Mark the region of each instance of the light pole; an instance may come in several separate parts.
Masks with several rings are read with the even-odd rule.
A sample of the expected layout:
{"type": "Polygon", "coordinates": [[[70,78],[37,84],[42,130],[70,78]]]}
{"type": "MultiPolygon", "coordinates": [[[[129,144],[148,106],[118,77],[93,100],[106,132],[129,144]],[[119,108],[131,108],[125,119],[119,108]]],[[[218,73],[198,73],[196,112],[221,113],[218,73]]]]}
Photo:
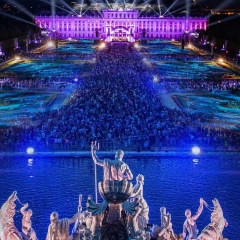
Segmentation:
{"type": "Polygon", "coordinates": [[[213,52],[214,50],[214,42],[211,42],[211,56],[215,55],[214,54],[213,52]]]}
{"type": "Polygon", "coordinates": [[[26,39],[26,54],[30,53],[29,52],[29,45],[28,47],[29,43],[29,34],[28,32],[26,39]]]}

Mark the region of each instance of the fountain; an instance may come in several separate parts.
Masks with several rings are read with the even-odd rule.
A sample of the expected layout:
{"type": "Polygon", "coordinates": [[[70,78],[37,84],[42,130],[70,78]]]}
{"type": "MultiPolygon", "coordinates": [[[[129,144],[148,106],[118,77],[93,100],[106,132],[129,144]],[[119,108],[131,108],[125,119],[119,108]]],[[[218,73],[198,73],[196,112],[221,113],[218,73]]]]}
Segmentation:
{"type": "MultiPolygon", "coordinates": [[[[185,235],[193,236],[199,240],[226,240],[222,234],[223,229],[228,225],[219,202],[216,198],[213,201],[213,207],[210,207],[201,197],[199,209],[196,214],[192,216],[189,208],[185,213],[186,217],[183,234],[176,234],[173,229],[173,225],[171,221],[171,214],[166,212],[166,208],[161,206],[160,211],[161,226],[152,226],[149,222],[149,207],[143,196],[144,175],[139,174],[136,178],[136,183],[134,187],[130,181],[133,177],[131,171],[126,163],[122,161],[124,154],[122,150],[116,150],[115,160],[106,159],[100,160],[95,152],[100,148],[95,141],[91,146],[91,152],[93,160],[95,164],[103,167],[104,173],[103,181],[98,183],[98,188],[103,200],[100,204],[94,201],[90,194],[87,200],[87,207],[86,211],[82,212],[82,194],[79,195],[79,203],[78,212],[70,219],[67,218],[59,219],[58,213],[54,211],[50,216],[50,222],[46,240],[59,239],[65,240],[70,238],[76,240],[90,240],[94,239],[99,240],[113,239],[120,240],[136,240],[171,240],[184,239],[185,235]],[[211,221],[209,225],[204,228],[198,237],[197,234],[196,220],[201,214],[204,206],[211,211],[211,221]],[[76,222],[71,235],[69,232],[69,224],[76,222]],[[193,222],[194,232],[188,226],[188,222],[193,222]]],[[[31,221],[32,211],[28,209],[28,204],[22,204],[17,195],[15,190],[0,209],[0,239],[21,240],[37,239],[36,234],[32,227],[31,221]],[[19,231],[15,225],[14,220],[16,204],[15,204],[16,199],[22,205],[21,212],[23,216],[22,225],[22,232],[19,231]]]]}

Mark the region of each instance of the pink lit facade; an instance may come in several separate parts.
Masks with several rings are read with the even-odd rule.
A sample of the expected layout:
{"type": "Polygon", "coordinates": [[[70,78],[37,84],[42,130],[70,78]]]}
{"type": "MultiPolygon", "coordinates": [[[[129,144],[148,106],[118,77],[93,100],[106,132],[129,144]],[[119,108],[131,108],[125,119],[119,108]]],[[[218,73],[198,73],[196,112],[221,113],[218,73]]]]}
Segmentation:
{"type": "Polygon", "coordinates": [[[54,18],[51,16],[37,16],[35,19],[36,23],[41,27],[57,33],[59,39],[66,39],[70,38],[77,39],[103,39],[107,41],[111,41],[115,38],[122,38],[132,42],[139,39],[180,39],[183,33],[187,32],[193,32],[197,29],[202,29],[206,30],[207,26],[207,18],[193,18],[189,17],[188,19],[184,18],[156,17],[139,17],[139,12],[136,10],[102,10],[102,17],[80,16],[57,16],[54,18]]]}

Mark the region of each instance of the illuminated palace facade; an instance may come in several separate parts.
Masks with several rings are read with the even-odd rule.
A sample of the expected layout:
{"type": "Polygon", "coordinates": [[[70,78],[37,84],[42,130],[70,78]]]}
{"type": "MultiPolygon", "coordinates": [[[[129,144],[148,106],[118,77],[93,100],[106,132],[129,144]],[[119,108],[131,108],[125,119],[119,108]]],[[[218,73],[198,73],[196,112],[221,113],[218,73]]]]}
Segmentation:
{"type": "Polygon", "coordinates": [[[207,24],[207,19],[202,17],[191,18],[181,17],[140,17],[138,10],[110,10],[102,10],[102,16],[92,17],[94,16],[57,16],[53,18],[52,16],[38,16],[34,19],[40,28],[46,29],[51,32],[57,34],[59,39],[66,39],[70,38],[75,39],[104,39],[105,41],[124,40],[131,42],[141,39],[180,39],[183,34],[187,32],[193,32],[197,29],[202,29],[206,30],[207,24]]]}

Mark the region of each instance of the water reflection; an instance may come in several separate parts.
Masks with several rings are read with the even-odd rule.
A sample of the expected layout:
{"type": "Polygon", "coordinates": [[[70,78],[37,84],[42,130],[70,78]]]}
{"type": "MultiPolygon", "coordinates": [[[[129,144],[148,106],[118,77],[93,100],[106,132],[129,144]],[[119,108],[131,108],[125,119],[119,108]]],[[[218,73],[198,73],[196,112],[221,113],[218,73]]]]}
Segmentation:
{"type": "MultiPolygon", "coordinates": [[[[237,230],[240,223],[239,215],[240,215],[239,197],[240,187],[240,158],[234,156],[232,159],[218,158],[211,158],[205,159],[199,156],[197,164],[193,164],[193,158],[178,158],[150,157],[148,158],[126,158],[125,161],[129,166],[133,173],[134,177],[133,184],[135,184],[135,179],[138,174],[143,174],[145,178],[144,191],[144,197],[149,205],[150,209],[150,223],[156,224],[160,225],[160,207],[164,205],[172,216],[172,220],[174,231],[179,234],[182,230],[182,225],[185,219],[184,213],[187,208],[192,209],[198,209],[199,200],[202,196],[210,206],[213,198],[217,197],[223,209],[225,217],[229,223],[229,227],[224,230],[224,236],[232,240],[239,240],[232,233],[237,230]]],[[[1,205],[15,189],[21,201],[28,202],[30,207],[33,211],[33,226],[37,233],[39,239],[44,239],[46,235],[49,222],[49,217],[52,211],[57,210],[61,217],[71,217],[76,211],[78,207],[78,200],[79,194],[83,194],[83,210],[85,210],[88,195],[94,195],[94,166],[91,157],[87,158],[76,157],[66,158],[62,157],[54,158],[38,158],[34,157],[34,160],[19,158],[6,158],[1,160],[0,171],[0,186],[1,190],[0,201],[1,205]],[[28,167],[26,169],[26,159],[28,167]]],[[[210,212],[205,208],[198,221],[198,227],[201,231],[210,221],[210,212]]],[[[21,230],[21,216],[17,212],[15,219],[17,227],[21,230]]],[[[103,175],[102,168],[97,168],[97,175],[98,181],[101,181],[103,175]]],[[[102,197],[98,196],[101,202],[102,197]]]]}

